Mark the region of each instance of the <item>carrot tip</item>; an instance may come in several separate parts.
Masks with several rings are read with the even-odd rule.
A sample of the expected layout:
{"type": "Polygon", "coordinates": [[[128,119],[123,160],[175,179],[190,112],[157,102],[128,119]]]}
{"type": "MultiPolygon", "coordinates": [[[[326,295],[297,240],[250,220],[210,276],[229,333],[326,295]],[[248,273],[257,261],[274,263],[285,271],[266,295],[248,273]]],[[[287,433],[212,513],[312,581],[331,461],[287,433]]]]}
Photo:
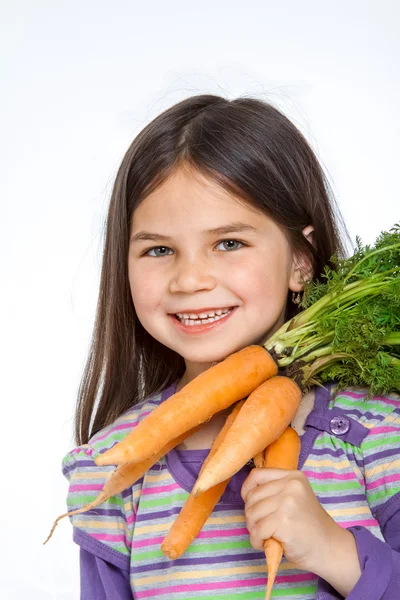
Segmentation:
{"type": "Polygon", "coordinates": [[[44,542],[43,543],[44,546],[50,539],[51,538],[58,523],[58,521],[63,517],[59,517],[54,523],[52,528],[48,536],[44,542]]]}
{"type": "Polygon", "coordinates": [[[166,548],[162,546],[161,545],[161,550],[165,556],[167,556],[169,559],[174,560],[178,558],[178,554],[177,553],[173,548],[166,548]]]}
{"type": "Polygon", "coordinates": [[[94,460],[94,464],[95,462],[96,466],[104,466],[109,464],[109,462],[108,460],[104,458],[102,454],[99,454],[94,460]]]}
{"type": "Polygon", "coordinates": [[[265,600],[270,600],[273,587],[275,579],[275,574],[270,574],[269,572],[268,576],[268,580],[267,584],[265,600]]]}
{"type": "Polygon", "coordinates": [[[191,495],[195,498],[199,497],[204,491],[201,487],[198,487],[194,486],[191,492],[191,495]]]}

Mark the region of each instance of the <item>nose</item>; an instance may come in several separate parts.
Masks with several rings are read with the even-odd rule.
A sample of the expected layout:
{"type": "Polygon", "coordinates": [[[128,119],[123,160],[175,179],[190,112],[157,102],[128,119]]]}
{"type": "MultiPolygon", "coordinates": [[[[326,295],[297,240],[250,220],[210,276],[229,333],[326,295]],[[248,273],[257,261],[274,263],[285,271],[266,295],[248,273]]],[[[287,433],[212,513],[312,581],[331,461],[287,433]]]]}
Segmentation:
{"type": "Polygon", "coordinates": [[[216,284],[216,279],[210,270],[210,266],[207,261],[192,263],[194,262],[186,261],[176,267],[176,269],[170,283],[170,292],[173,293],[181,292],[188,293],[193,293],[200,290],[210,290],[214,288],[216,284]]]}

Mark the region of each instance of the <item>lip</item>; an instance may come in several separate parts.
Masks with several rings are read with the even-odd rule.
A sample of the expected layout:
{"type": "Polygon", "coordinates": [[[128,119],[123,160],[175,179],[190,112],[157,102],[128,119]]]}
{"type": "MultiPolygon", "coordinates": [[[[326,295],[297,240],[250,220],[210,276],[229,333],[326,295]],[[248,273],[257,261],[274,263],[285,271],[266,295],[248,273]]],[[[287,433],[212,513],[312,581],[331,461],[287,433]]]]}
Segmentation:
{"type": "Polygon", "coordinates": [[[174,313],[168,313],[172,315],[172,316],[179,313],[182,314],[197,314],[206,313],[219,310],[223,310],[227,308],[231,308],[230,306],[224,305],[226,306],[218,307],[210,307],[199,309],[184,309],[177,311],[174,313]]]}
{"type": "Polygon", "coordinates": [[[232,309],[232,311],[225,316],[221,318],[216,321],[209,323],[194,325],[187,326],[182,323],[176,318],[174,314],[168,316],[170,317],[178,328],[185,333],[194,334],[198,334],[206,332],[212,329],[215,329],[220,327],[229,320],[232,315],[236,312],[237,306],[232,309]]]}

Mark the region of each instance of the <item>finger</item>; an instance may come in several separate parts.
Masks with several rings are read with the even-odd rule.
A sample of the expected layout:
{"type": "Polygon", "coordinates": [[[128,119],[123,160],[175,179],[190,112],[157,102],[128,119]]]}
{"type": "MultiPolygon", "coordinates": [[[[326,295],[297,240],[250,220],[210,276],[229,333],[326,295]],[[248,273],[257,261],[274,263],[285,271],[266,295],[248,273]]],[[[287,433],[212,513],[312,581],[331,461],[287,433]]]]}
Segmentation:
{"type": "Polygon", "coordinates": [[[241,495],[243,500],[246,501],[247,494],[250,490],[259,485],[272,481],[281,479],[289,476],[295,472],[291,470],[280,469],[266,468],[256,468],[252,469],[244,482],[241,489],[241,495]]]}
{"type": "Polygon", "coordinates": [[[246,503],[245,511],[245,515],[247,527],[250,532],[259,522],[268,517],[272,515],[277,513],[280,508],[281,504],[281,496],[277,495],[272,497],[263,498],[258,501],[254,504],[249,507],[246,503]]]}
{"type": "Polygon", "coordinates": [[[256,486],[250,489],[247,493],[245,504],[245,509],[249,508],[258,502],[264,499],[276,496],[283,493],[285,490],[285,484],[286,480],[285,479],[268,482],[268,483],[256,486]]]}
{"type": "Polygon", "coordinates": [[[263,550],[265,540],[273,538],[280,541],[278,532],[278,523],[276,513],[272,513],[272,514],[260,520],[256,525],[252,526],[249,530],[249,538],[250,543],[255,550],[263,550]]]}

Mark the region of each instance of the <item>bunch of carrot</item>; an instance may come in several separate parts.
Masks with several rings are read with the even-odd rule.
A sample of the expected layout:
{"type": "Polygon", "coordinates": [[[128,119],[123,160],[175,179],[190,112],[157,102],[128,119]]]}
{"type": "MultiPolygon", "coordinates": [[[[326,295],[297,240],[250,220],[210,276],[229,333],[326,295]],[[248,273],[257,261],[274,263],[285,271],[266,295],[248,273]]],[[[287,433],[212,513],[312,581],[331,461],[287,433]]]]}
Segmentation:
{"type": "Polygon", "coordinates": [[[296,413],[301,399],[301,390],[291,379],[277,375],[277,366],[267,352],[259,346],[250,346],[234,354],[205,372],[160,405],[120,442],[115,446],[95,459],[96,465],[117,464],[99,495],[94,501],[77,510],[64,514],[57,518],[45,543],[49,540],[58,522],[62,518],[90,510],[130,486],[164,455],[190,435],[215,413],[233,405],[232,410],[214,443],[203,465],[192,492],[162,543],[161,549],[165,555],[172,559],[178,559],[198,535],[222,495],[232,476],[249,461],[282,436],[296,413]],[[237,381],[215,394],[216,402],[211,402],[201,390],[207,390],[223,378],[228,361],[230,372],[237,373],[237,381]],[[135,441],[142,450],[140,458],[131,455],[135,441]],[[164,424],[154,439],[154,426],[164,420],[164,424]],[[238,368],[238,361],[243,361],[243,368],[238,368]],[[187,402],[187,410],[181,409],[187,402]],[[246,370],[245,364],[253,366],[246,370]],[[152,438],[148,444],[147,435],[152,438]],[[249,354],[254,358],[248,361],[249,354]],[[168,426],[164,425],[167,418],[168,426]]]}
{"type": "Polygon", "coordinates": [[[62,514],[57,518],[45,543],[50,539],[59,521],[64,517],[82,513],[94,508],[108,499],[134,484],[148,469],[173,448],[195,432],[201,425],[215,414],[227,408],[236,402],[246,397],[260,384],[277,373],[277,366],[268,353],[259,346],[249,346],[227,358],[202,374],[160,405],[142,421],[120,442],[103,454],[94,459],[97,466],[110,465],[119,465],[110,475],[103,489],[94,501],[85,505],[80,509],[62,514]],[[225,388],[220,385],[225,381],[225,388]],[[138,438],[139,444],[134,443],[138,438]]]}
{"type": "MultiPolygon", "coordinates": [[[[65,513],[57,518],[45,543],[49,540],[59,520],[65,517],[85,512],[97,506],[133,484],[154,464],[174,447],[191,435],[206,421],[216,413],[221,411],[247,397],[265,381],[277,374],[277,366],[267,351],[258,346],[249,346],[234,354],[212,367],[185,386],[181,391],[175,394],[158,406],[121,441],[109,450],[96,458],[95,463],[99,466],[114,464],[118,466],[110,475],[103,489],[94,501],[75,511],[65,513]],[[221,385],[225,378],[225,388],[221,385]]],[[[246,458],[242,460],[244,464],[266,445],[263,439],[252,454],[246,453],[246,458]]],[[[207,465],[211,460],[213,452],[207,459],[207,465]]],[[[234,422],[230,417],[229,426],[234,422]]],[[[285,425],[276,431],[284,430],[285,425]]],[[[245,405],[249,406],[250,397],[245,405]]],[[[286,416],[290,421],[293,416],[286,416]]]]}

